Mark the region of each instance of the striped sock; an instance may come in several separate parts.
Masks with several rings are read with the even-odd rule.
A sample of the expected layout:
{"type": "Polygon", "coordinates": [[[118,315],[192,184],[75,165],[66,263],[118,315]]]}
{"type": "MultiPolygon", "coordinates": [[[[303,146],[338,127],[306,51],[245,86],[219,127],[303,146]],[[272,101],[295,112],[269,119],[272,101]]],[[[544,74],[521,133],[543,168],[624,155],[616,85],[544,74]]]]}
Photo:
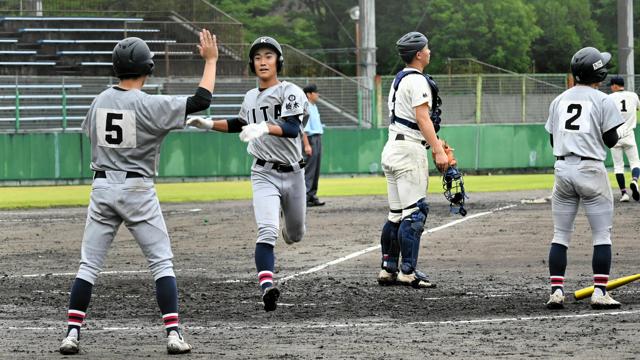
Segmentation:
{"type": "Polygon", "coordinates": [[[84,321],[86,313],[78,310],[68,309],[68,323],[67,336],[73,335],[71,331],[75,330],[75,335],[79,340],[80,329],[84,321]]]}
{"type": "Polygon", "coordinates": [[[179,317],[178,313],[166,313],[168,314],[163,314],[163,320],[166,332],[169,334],[169,332],[174,330],[178,332],[179,324],[179,317]]]}
{"type": "Polygon", "coordinates": [[[557,289],[561,290],[564,294],[564,276],[550,276],[551,288],[551,292],[554,293],[557,289]]]}
{"type": "Polygon", "coordinates": [[[273,286],[273,272],[271,271],[260,271],[258,274],[259,285],[263,290],[269,287],[273,286]]]}
{"type": "Polygon", "coordinates": [[[606,286],[608,282],[609,276],[608,274],[594,274],[593,276],[594,284],[594,288],[598,288],[602,290],[602,294],[606,294],[606,286]]]}

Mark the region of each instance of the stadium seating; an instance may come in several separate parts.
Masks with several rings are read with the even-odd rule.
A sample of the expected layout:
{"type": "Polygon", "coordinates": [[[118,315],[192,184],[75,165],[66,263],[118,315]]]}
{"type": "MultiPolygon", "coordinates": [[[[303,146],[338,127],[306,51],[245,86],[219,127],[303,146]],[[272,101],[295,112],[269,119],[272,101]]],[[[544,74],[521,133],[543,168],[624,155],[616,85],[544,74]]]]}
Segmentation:
{"type": "MultiPolygon", "coordinates": [[[[111,60],[111,51],[117,42],[126,36],[136,36],[144,39],[156,55],[156,76],[192,76],[200,71],[201,63],[195,44],[197,37],[197,28],[174,16],[148,21],[141,17],[70,17],[6,16],[0,18],[0,55],[2,59],[0,66],[0,75],[43,75],[112,76],[112,68],[107,65],[111,60]]],[[[236,72],[245,63],[237,57],[233,58],[233,51],[221,46],[221,63],[226,63],[222,71],[236,72]]]]}

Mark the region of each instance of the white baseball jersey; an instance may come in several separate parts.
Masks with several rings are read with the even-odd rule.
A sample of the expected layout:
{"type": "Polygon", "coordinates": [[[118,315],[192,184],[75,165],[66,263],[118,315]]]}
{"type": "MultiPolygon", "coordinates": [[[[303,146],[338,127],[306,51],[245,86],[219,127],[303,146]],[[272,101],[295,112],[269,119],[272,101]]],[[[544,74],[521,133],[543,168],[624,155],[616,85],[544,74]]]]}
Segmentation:
{"type": "MultiPolygon", "coordinates": [[[[239,114],[240,120],[245,123],[260,123],[266,121],[272,124],[280,125],[284,122],[283,117],[296,116],[300,121],[300,130],[302,131],[303,116],[307,111],[308,101],[302,90],[294,84],[283,81],[278,84],[261,91],[257,88],[251,90],[246,93],[239,114]]],[[[290,164],[298,163],[302,158],[302,148],[300,136],[293,138],[289,138],[265,135],[249,142],[248,152],[255,157],[266,161],[290,164]]]]}
{"type": "Polygon", "coordinates": [[[90,138],[92,150],[91,169],[95,171],[115,171],[136,172],[147,177],[152,177],[156,175],[161,143],[170,130],[184,128],[186,113],[186,97],[181,97],[158,95],[150,95],[136,89],[125,91],[116,87],[112,87],[104,91],[95,98],[82,124],[82,128],[90,138]]]}
{"type": "MultiPolygon", "coordinates": [[[[426,79],[422,74],[417,73],[415,74],[410,74],[403,78],[398,87],[395,102],[395,115],[400,118],[404,119],[417,124],[415,107],[427,103],[430,110],[432,107],[432,91],[426,79]]],[[[395,122],[390,124],[389,131],[400,134],[417,141],[421,141],[425,140],[422,134],[419,130],[415,130],[399,123],[395,122]]],[[[388,106],[390,117],[394,108],[393,97],[394,89],[393,84],[391,85],[388,100],[388,106]]],[[[402,71],[416,71],[416,69],[410,68],[406,68],[402,71]]]]}
{"type": "Polygon", "coordinates": [[[602,134],[624,122],[612,98],[600,91],[587,86],[578,85],[565,91],[553,100],[549,109],[549,115],[545,128],[553,137],[553,156],[566,156],[571,154],[583,157],[587,157],[604,161],[607,153],[602,134]]]}
{"type": "Polygon", "coordinates": [[[627,91],[626,90],[614,92],[608,96],[612,98],[621,114],[622,118],[626,122],[618,128],[618,133],[621,138],[633,132],[637,123],[637,111],[640,106],[640,100],[635,92],[627,91]]]}

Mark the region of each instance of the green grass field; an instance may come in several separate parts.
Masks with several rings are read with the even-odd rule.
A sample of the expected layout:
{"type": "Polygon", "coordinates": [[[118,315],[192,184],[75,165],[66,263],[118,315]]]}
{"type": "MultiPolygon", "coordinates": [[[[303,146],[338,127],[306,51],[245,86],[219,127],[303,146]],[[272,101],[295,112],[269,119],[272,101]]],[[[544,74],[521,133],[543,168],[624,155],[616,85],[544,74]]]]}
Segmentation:
{"type": "MultiPolygon", "coordinates": [[[[79,186],[42,186],[0,187],[0,209],[25,208],[40,208],[66,206],[87,206],[89,198],[90,184],[79,186]]],[[[252,195],[250,181],[240,181],[201,182],[191,183],[161,183],[156,185],[160,202],[201,202],[243,199],[250,199],[252,195]]],[[[530,174],[526,175],[500,175],[464,176],[466,192],[489,192],[552,189],[553,185],[553,174],[530,174]]],[[[383,176],[371,176],[369,177],[321,177],[319,187],[319,197],[347,196],[386,195],[386,183],[383,176]]],[[[430,184],[429,193],[441,193],[441,177],[432,176],[429,180],[430,184]]],[[[611,183],[616,187],[614,175],[610,174],[611,183]]]]}

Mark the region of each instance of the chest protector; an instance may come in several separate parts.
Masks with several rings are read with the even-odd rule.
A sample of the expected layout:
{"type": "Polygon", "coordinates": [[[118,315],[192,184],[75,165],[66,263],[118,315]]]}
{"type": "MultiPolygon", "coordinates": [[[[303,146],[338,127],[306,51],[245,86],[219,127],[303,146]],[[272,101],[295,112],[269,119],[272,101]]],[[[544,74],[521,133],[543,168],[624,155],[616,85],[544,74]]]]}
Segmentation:
{"type": "Polygon", "coordinates": [[[395,111],[396,94],[401,80],[408,75],[417,74],[424,76],[427,81],[432,93],[432,107],[430,113],[430,117],[436,133],[440,130],[441,115],[442,111],[441,110],[442,101],[438,94],[439,90],[436,81],[428,74],[424,74],[416,70],[409,70],[405,71],[401,71],[396,75],[392,85],[394,90],[392,100],[393,106],[390,119],[391,123],[397,122],[412,129],[420,131],[416,122],[405,119],[396,116],[395,111]]]}

